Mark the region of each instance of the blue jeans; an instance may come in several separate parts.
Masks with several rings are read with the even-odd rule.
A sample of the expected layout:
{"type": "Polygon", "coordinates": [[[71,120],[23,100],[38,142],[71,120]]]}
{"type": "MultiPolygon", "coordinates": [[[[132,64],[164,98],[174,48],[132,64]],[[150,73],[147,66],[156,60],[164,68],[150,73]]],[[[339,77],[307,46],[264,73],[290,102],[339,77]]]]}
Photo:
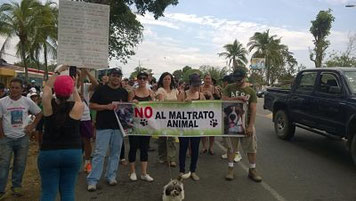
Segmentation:
{"type": "Polygon", "coordinates": [[[118,168],[121,149],[123,141],[123,137],[119,129],[103,129],[96,131],[96,142],[95,147],[94,156],[92,160],[92,170],[87,178],[88,185],[96,185],[100,179],[103,171],[104,161],[108,148],[110,149],[109,154],[105,175],[106,181],[112,181],[116,179],[117,172],[118,168]]]}
{"type": "Polygon", "coordinates": [[[5,192],[9,172],[11,157],[14,152],[13,168],[12,173],[12,188],[21,187],[22,180],[26,165],[27,156],[29,147],[29,138],[26,134],[26,136],[19,138],[10,138],[6,137],[0,138],[0,191],[1,193],[5,192]]]}
{"type": "Polygon", "coordinates": [[[82,153],[81,149],[59,149],[57,150],[50,150],[40,151],[38,159],[38,168],[40,173],[41,179],[41,194],[40,201],[55,201],[58,190],[60,191],[61,201],[75,201],[75,189],[76,179],[81,166],[82,158],[82,153]]]}

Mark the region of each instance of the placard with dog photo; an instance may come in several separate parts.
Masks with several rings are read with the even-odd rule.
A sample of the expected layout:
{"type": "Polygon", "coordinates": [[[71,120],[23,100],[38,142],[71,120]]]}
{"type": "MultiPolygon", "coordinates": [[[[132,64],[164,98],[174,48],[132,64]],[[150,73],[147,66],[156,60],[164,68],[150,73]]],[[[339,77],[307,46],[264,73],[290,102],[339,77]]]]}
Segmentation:
{"type": "Polygon", "coordinates": [[[225,136],[245,137],[245,127],[247,108],[247,104],[243,102],[224,102],[222,105],[223,109],[224,133],[225,136]]]}
{"type": "Polygon", "coordinates": [[[113,104],[117,104],[118,105],[115,111],[115,115],[118,121],[119,125],[121,131],[124,136],[128,134],[132,133],[132,129],[134,128],[134,105],[130,103],[125,103],[113,102],[113,104]]]}

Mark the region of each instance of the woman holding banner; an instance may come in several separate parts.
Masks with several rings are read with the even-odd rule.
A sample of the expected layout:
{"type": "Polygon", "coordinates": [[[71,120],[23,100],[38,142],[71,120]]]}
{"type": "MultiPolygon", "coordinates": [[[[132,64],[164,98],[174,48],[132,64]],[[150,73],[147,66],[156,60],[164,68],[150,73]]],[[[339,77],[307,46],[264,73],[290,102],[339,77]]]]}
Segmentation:
{"type": "MultiPolygon", "coordinates": [[[[215,88],[215,87],[213,84],[212,79],[210,74],[206,74],[205,76],[204,74],[204,84],[200,87],[200,91],[204,94],[206,100],[209,100],[220,99],[220,95],[215,88]]],[[[204,137],[202,138],[203,150],[202,152],[204,153],[209,152],[210,155],[214,155],[213,148],[215,137],[213,136],[209,137],[204,137]],[[208,146],[208,138],[209,140],[209,149],[208,146]]]]}
{"type": "MultiPolygon", "coordinates": [[[[200,137],[180,137],[179,140],[180,146],[179,155],[179,159],[180,175],[185,179],[191,177],[194,181],[198,181],[200,179],[196,173],[195,172],[196,170],[199,153],[199,151],[200,137]],[[186,174],[185,173],[185,164],[186,154],[189,144],[191,147],[191,155],[190,172],[186,174]]],[[[190,87],[189,90],[185,91],[183,95],[183,100],[187,101],[188,102],[196,100],[206,100],[204,95],[200,91],[201,79],[199,74],[194,73],[190,75],[189,80],[190,87]]]]}
{"type": "MultiPolygon", "coordinates": [[[[176,89],[175,88],[175,83],[172,74],[171,74],[167,72],[163,73],[159,79],[158,84],[158,89],[156,92],[157,97],[159,101],[181,101],[183,97],[182,96],[180,92],[176,89]]],[[[159,163],[163,163],[167,162],[170,167],[176,167],[175,156],[176,158],[176,148],[174,143],[175,139],[174,137],[159,137],[158,141],[158,145],[159,163]]]]}
{"type": "MultiPolygon", "coordinates": [[[[135,167],[136,155],[137,150],[140,149],[141,171],[141,179],[145,181],[151,182],[155,180],[147,173],[148,157],[148,150],[149,146],[150,136],[129,136],[129,140],[130,148],[129,152],[130,174],[129,176],[131,181],[136,181],[137,179],[136,171],[135,167]]],[[[141,72],[137,74],[138,88],[131,91],[128,98],[129,102],[137,103],[141,101],[152,101],[154,96],[152,91],[146,87],[147,82],[148,78],[148,74],[144,72],[141,72]]]]}

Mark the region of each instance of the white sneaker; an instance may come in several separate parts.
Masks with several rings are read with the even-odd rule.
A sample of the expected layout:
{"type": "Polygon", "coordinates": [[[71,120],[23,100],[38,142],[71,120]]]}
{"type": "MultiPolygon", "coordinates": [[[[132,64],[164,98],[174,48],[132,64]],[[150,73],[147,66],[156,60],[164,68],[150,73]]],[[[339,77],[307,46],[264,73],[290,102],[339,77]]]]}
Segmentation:
{"type": "Polygon", "coordinates": [[[221,156],[222,159],[227,159],[228,155],[227,157],[227,153],[226,153],[222,155],[221,156]]]}
{"type": "Polygon", "coordinates": [[[141,180],[143,180],[148,182],[152,182],[155,180],[148,174],[144,175],[141,175],[141,180]]]}
{"type": "Polygon", "coordinates": [[[96,191],[96,185],[88,185],[87,191],[88,190],[89,192],[93,192],[96,191]]]}
{"type": "Polygon", "coordinates": [[[184,174],[180,177],[182,177],[182,179],[186,179],[190,178],[191,174],[191,172],[187,172],[189,173],[184,174]]]}
{"type": "Polygon", "coordinates": [[[131,173],[129,178],[130,178],[131,181],[137,181],[137,177],[136,173],[131,173]]]}
{"type": "Polygon", "coordinates": [[[239,153],[241,152],[237,152],[235,153],[234,162],[239,162],[242,158],[241,154],[239,153]]]}

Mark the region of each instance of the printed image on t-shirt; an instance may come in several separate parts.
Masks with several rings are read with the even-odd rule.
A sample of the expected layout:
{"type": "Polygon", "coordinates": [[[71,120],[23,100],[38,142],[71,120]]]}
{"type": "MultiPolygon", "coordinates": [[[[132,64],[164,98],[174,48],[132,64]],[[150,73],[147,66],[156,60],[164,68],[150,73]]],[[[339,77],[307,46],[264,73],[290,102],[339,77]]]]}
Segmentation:
{"type": "Polygon", "coordinates": [[[15,126],[18,125],[22,125],[23,123],[23,111],[21,110],[14,110],[10,112],[11,114],[11,125],[15,126]]]}

